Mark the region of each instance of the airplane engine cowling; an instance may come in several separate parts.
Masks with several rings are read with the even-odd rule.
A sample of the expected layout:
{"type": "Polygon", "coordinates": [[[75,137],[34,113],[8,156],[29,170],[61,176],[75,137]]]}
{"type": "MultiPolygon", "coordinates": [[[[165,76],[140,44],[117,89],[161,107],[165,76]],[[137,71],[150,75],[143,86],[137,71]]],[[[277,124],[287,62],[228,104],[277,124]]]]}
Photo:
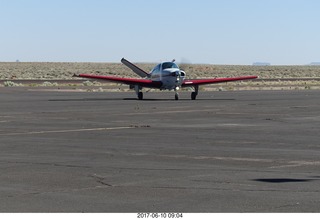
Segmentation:
{"type": "Polygon", "coordinates": [[[184,71],[180,70],[180,74],[182,78],[185,78],[186,77],[186,73],[184,71]]]}

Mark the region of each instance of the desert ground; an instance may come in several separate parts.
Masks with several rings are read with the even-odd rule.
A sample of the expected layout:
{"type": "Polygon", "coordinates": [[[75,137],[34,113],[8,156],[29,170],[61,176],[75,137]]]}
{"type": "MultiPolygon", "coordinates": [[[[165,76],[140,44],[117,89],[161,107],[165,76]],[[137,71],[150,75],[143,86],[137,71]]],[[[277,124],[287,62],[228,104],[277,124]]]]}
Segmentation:
{"type": "MultiPolygon", "coordinates": [[[[241,89],[246,90],[257,89],[261,90],[278,89],[320,89],[320,66],[253,66],[245,65],[241,66],[231,65],[188,64],[182,64],[180,67],[185,70],[188,78],[230,77],[245,75],[255,75],[259,76],[259,80],[240,82],[227,83],[205,87],[206,90],[236,90],[241,89]]],[[[37,86],[33,84],[15,83],[16,80],[40,80],[36,85],[47,86],[57,86],[57,83],[42,83],[53,80],[70,80],[74,74],[84,73],[102,75],[110,75],[124,77],[138,77],[133,72],[121,63],[71,63],[66,62],[62,63],[42,62],[0,62],[0,86],[37,86]]],[[[152,69],[155,63],[134,63],[148,72],[152,69]]],[[[87,86],[87,85],[99,87],[110,86],[110,83],[89,83],[87,82],[82,85],[87,86]]],[[[120,90],[126,90],[123,86],[120,90]]]]}

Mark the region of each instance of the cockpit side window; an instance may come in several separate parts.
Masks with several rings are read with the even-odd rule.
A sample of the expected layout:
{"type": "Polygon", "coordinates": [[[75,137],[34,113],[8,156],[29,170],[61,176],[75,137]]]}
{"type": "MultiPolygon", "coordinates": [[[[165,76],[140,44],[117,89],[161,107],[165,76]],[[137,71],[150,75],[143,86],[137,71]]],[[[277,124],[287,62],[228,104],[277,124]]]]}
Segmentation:
{"type": "Polygon", "coordinates": [[[157,73],[160,72],[160,66],[162,65],[158,64],[159,65],[155,66],[151,72],[153,73],[157,73]]]}

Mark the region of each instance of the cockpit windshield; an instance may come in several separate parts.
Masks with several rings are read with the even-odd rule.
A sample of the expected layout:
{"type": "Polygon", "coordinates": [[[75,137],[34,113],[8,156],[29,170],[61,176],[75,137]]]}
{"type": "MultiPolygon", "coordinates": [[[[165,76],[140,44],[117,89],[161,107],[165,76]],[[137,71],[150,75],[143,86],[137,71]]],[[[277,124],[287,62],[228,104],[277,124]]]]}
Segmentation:
{"type": "Polygon", "coordinates": [[[165,62],[163,63],[162,64],[162,69],[175,68],[179,68],[178,65],[172,62],[165,62]]]}

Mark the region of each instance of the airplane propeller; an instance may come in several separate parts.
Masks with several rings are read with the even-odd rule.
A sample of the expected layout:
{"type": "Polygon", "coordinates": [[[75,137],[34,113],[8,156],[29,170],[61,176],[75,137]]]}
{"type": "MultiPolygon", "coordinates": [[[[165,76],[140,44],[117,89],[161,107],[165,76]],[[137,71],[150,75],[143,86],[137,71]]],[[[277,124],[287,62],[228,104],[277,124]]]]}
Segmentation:
{"type": "Polygon", "coordinates": [[[181,58],[181,60],[178,65],[179,67],[182,71],[186,71],[191,67],[192,63],[191,61],[185,58],[181,58]]]}

